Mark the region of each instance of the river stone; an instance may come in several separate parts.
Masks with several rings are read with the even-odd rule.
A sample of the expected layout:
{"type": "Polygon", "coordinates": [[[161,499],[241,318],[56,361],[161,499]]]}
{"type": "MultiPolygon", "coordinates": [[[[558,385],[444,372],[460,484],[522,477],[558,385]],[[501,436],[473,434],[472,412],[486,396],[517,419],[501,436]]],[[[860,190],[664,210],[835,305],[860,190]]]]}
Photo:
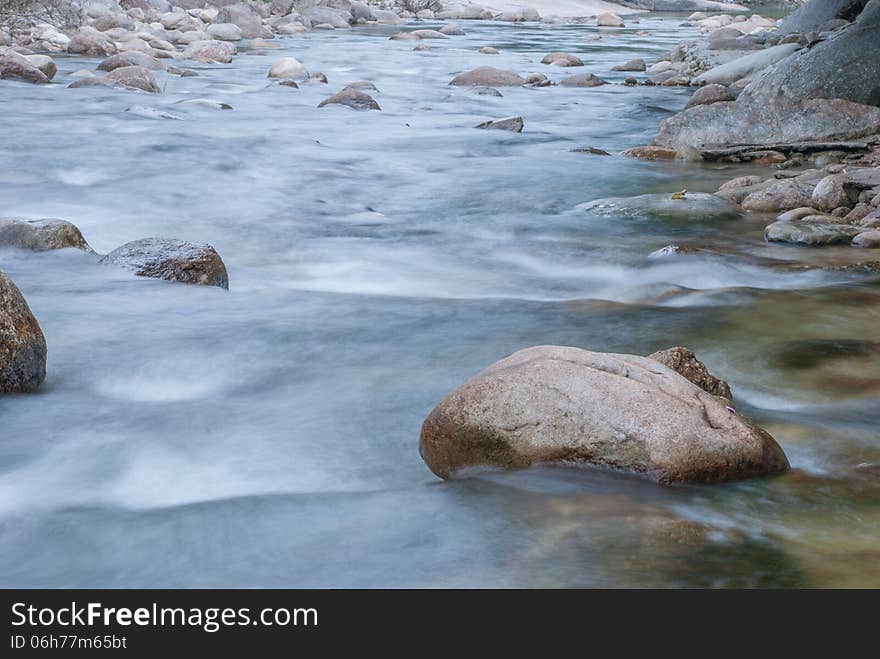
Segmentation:
{"type": "Polygon", "coordinates": [[[865,248],[880,248],[880,230],[871,230],[865,231],[856,235],[852,242],[853,246],[865,248]]]}
{"type": "Polygon", "coordinates": [[[779,212],[797,208],[811,206],[814,186],[808,183],[794,179],[785,179],[770,183],[769,185],[749,194],[743,199],[741,204],[743,209],[758,212],[779,212]]]}
{"type": "Polygon", "coordinates": [[[79,229],[72,223],[58,219],[49,219],[29,220],[18,218],[0,218],[0,247],[14,247],[20,249],[36,251],[45,251],[69,248],[77,248],[88,251],[92,251],[79,229]]]}
{"type": "Polygon", "coordinates": [[[554,65],[564,67],[576,67],[585,66],[582,60],[573,54],[565,52],[553,52],[544,56],[541,62],[543,64],[554,65]]]}
{"type": "Polygon", "coordinates": [[[309,73],[303,64],[295,58],[291,57],[286,57],[278,60],[272,64],[268,73],[268,78],[300,80],[307,80],[309,77],[309,73]]]}
{"type": "Polygon", "coordinates": [[[769,242],[778,242],[817,246],[841,244],[849,244],[856,235],[864,229],[857,227],[832,222],[835,218],[824,216],[809,216],[800,220],[786,222],[782,221],[775,222],[766,227],[764,237],[769,242]]]}
{"type": "Polygon", "coordinates": [[[420,39],[448,39],[448,36],[445,34],[436,30],[428,29],[420,29],[412,32],[412,34],[416,36],[420,39]]]}
{"type": "Polygon", "coordinates": [[[506,86],[520,86],[525,84],[526,80],[514,72],[487,66],[483,66],[457,75],[449,84],[461,86],[487,86],[491,87],[506,86]]]}
{"type": "Polygon", "coordinates": [[[647,68],[647,65],[644,59],[633,59],[621,65],[616,66],[612,68],[612,71],[625,72],[645,72],[647,68]]]}
{"type": "Polygon", "coordinates": [[[231,42],[212,40],[200,40],[189,44],[183,52],[182,58],[207,63],[230,63],[236,52],[236,46],[231,42]]]}
{"type": "Polygon", "coordinates": [[[518,133],[523,131],[524,123],[523,118],[518,116],[495,120],[491,120],[478,124],[475,128],[484,129],[492,129],[505,130],[518,133]]]}
{"type": "Polygon", "coordinates": [[[0,393],[22,393],[35,391],[45,379],[47,350],[45,338],[23,295],[12,281],[4,272],[0,270],[0,393]]]}
{"type": "Polygon", "coordinates": [[[672,219],[731,219],[739,217],[740,212],[737,206],[712,194],[702,193],[688,193],[685,199],[671,199],[671,194],[649,194],[632,197],[617,197],[601,199],[579,205],[578,209],[597,214],[604,215],[632,217],[643,216],[654,216],[672,219]]]}
{"type": "Polygon", "coordinates": [[[99,263],[116,265],[126,269],[134,271],[135,275],[185,283],[221,287],[228,290],[228,277],[225,265],[214,248],[206,244],[196,244],[178,240],[155,238],[147,238],[127,243],[116,249],[101,259],[99,263]]]}
{"type": "Polygon", "coordinates": [[[604,85],[609,83],[589,72],[585,72],[566,77],[559,81],[558,85],[573,87],[595,87],[604,85]]]}
{"type": "MultiPolygon", "coordinates": [[[[732,400],[731,390],[727,382],[711,375],[706,367],[691,350],[683,347],[675,347],[653,353],[647,357],[665,365],[678,373],[694,384],[710,394],[724,398],[728,400],[732,400]]],[[[683,249],[679,248],[678,253],[682,253],[683,249]]]]}
{"type": "Polygon", "coordinates": [[[596,20],[596,25],[600,27],[625,27],[625,24],[622,18],[616,14],[610,12],[606,12],[599,15],[596,20]]]}
{"type": "Polygon", "coordinates": [[[127,51],[112,56],[101,62],[98,66],[98,70],[110,72],[118,68],[133,66],[139,66],[147,69],[156,70],[164,70],[166,66],[157,59],[145,53],[137,51],[127,51]]]}
{"type": "Polygon", "coordinates": [[[686,107],[690,108],[700,105],[708,105],[714,103],[732,101],[734,100],[734,96],[726,86],[719,84],[709,84],[697,90],[690,99],[686,107]]]}
{"type": "Polygon", "coordinates": [[[214,20],[214,24],[233,24],[240,28],[241,36],[246,39],[263,38],[274,38],[274,33],[263,25],[261,16],[251,5],[243,4],[235,4],[223,7],[214,20]]]}
{"type": "Polygon", "coordinates": [[[26,55],[25,57],[30,64],[38,69],[50,80],[54,78],[57,72],[57,65],[51,57],[41,54],[26,55]]]}
{"type": "Polygon", "coordinates": [[[350,23],[353,19],[350,13],[329,7],[313,7],[300,10],[301,15],[309,19],[313,26],[320,24],[327,24],[331,25],[336,29],[344,29],[350,27],[350,23]]]}
{"type": "Polygon", "coordinates": [[[868,0],[810,0],[801,7],[784,18],[779,27],[779,34],[817,32],[829,21],[836,19],[854,20],[865,6],[868,0]]]}
{"type": "Polygon", "coordinates": [[[777,217],[777,221],[796,221],[811,216],[821,215],[821,212],[810,207],[800,207],[788,211],[781,214],[777,217]]]}
{"type": "Polygon", "coordinates": [[[671,160],[676,159],[677,155],[676,151],[662,147],[649,145],[633,147],[622,152],[623,156],[649,160],[671,160]]]}
{"type": "Polygon", "coordinates": [[[35,66],[24,56],[10,49],[0,51],[0,79],[9,79],[38,84],[47,84],[50,80],[40,69],[35,66]]]}
{"type": "Polygon", "coordinates": [[[320,108],[332,104],[338,104],[346,106],[356,110],[381,110],[379,104],[368,94],[353,88],[348,87],[321,102],[316,106],[320,108]]]}
{"type": "Polygon", "coordinates": [[[139,66],[127,66],[114,69],[107,74],[106,78],[109,80],[129,88],[133,88],[152,93],[159,93],[160,89],[153,74],[146,68],[139,66]]]}
{"type": "Polygon", "coordinates": [[[484,46],[479,49],[480,54],[499,54],[500,52],[499,50],[493,47],[488,46],[484,46]]]}
{"type": "Polygon", "coordinates": [[[846,174],[839,173],[830,175],[822,179],[816,186],[812,194],[812,206],[822,211],[832,211],[840,207],[846,207],[851,208],[858,199],[859,190],[850,185],[846,174]]]}
{"type": "Polygon", "coordinates": [[[696,77],[693,82],[698,85],[707,84],[721,84],[728,85],[744,78],[748,78],[774,64],[790,56],[802,47],[798,44],[783,44],[755,52],[714,68],[696,77]]]}
{"type": "Polygon", "coordinates": [[[451,478],[481,468],[517,469],[542,464],[607,468],[641,475],[661,483],[692,482],[712,483],[786,471],[789,464],[782,450],[768,433],[732,410],[725,399],[710,395],[662,363],[645,357],[592,352],[571,347],[537,346],[516,353],[480,372],[447,396],[428,416],[421,430],[420,453],[432,471],[442,478],[451,478]]]}
{"type": "Polygon", "coordinates": [[[472,87],[466,92],[474,95],[488,96],[499,97],[503,97],[503,94],[498,90],[494,88],[490,87],[472,87]]]}
{"type": "Polygon", "coordinates": [[[410,41],[418,41],[422,39],[417,35],[412,32],[399,32],[389,37],[389,40],[410,41]]]}
{"type": "Polygon", "coordinates": [[[445,35],[450,36],[460,36],[465,34],[465,32],[457,22],[450,22],[445,25],[439,29],[439,32],[445,35]]]}
{"type": "Polygon", "coordinates": [[[208,26],[205,31],[211,38],[223,41],[238,41],[242,40],[243,36],[241,28],[232,23],[215,23],[208,26]]]}
{"type": "Polygon", "coordinates": [[[111,55],[116,54],[118,50],[114,42],[105,35],[94,28],[88,27],[82,27],[74,34],[73,34],[67,47],[67,52],[71,54],[78,54],[91,57],[107,57],[111,55]]]}

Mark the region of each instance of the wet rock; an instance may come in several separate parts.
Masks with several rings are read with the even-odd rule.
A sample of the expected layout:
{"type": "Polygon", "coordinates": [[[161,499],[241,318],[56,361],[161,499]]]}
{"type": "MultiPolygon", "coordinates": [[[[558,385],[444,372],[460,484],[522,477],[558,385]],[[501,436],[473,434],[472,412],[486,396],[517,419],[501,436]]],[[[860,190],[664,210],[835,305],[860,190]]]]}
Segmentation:
{"type": "Polygon", "coordinates": [[[690,108],[700,105],[708,105],[714,103],[721,102],[734,101],[734,96],[725,85],[718,84],[710,84],[698,89],[691,98],[686,107],[690,108]]]}
{"type": "Polygon", "coordinates": [[[803,219],[810,216],[821,215],[821,212],[811,207],[800,207],[780,214],[776,219],[779,221],[789,222],[803,219]]]}
{"type": "Polygon", "coordinates": [[[759,184],[763,182],[763,178],[755,175],[748,175],[744,176],[738,177],[726,182],[719,187],[719,192],[723,192],[731,190],[747,188],[759,184]]]}
{"type": "Polygon", "coordinates": [[[302,15],[310,20],[313,26],[320,24],[328,24],[337,29],[344,29],[349,28],[352,17],[350,13],[340,10],[327,7],[312,7],[300,10],[302,15]]]}
{"type": "Polygon", "coordinates": [[[646,62],[642,59],[633,59],[624,64],[613,67],[611,70],[621,72],[645,72],[647,68],[646,62]]]}
{"type": "Polygon", "coordinates": [[[732,400],[732,395],[728,383],[710,374],[705,366],[690,349],[682,347],[675,347],[653,353],[648,357],[672,369],[703,390],[713,395],[732,400]]]}
{"type": "Polygon", "coordinates": [[[418,29],[411,33],[421,39],[448,39],[447,35],[435,30],[427,29],[418,29]]]}
{"type": "Polygon", "coordinates": [[[309,78],[309,73],[303,64],[295,58],[291,57],[286,57],[278,60],[272,64],[268,73],[269,78],[279,79],[306,80],[309,78]]]}
{"type": "Polygon", "coordinates": [[[509,117],[503,119],[495,120],[491,120],[478,124],[475,128],[486,129],[491,129],[504,130],[518,133],[523,131],[524,124],[523,117],[509,117]]]}
{"type": "Polygon", "coordinates": [[[694,84],[722,84],[727,85],[751,76],[788,57],[800,49],[800,44],[783,44],[749,54],[705,72],[694,79],[694,84]]]}
{"type": "Polygon", "coordinates": [[[452,22],[443,26],[439,31],[441,33],[448,36],[458,36],[463,35],[466,33],[457,22],[452,22]]]}
{"type": "Polygon", "coordinates": [[[606,81],[596,76],[593,73],[585,72],[566,77],[559,81],[558,85],[573,87],[596,87],[608,84],[606,81]]]}
{"type": "Polygon", "coordinates": [[[519,75],[512,71],[499,69],[493,67],[483,66],[457,75],[449,84],[460,86],[487,86],[491,87],[508,86],[520,86],[525,84],[526,80],[519,75]]]}
{"type": "Polygon", "coordinates": [[[698,254],[702,253],[704,250],[694,247],[684,245],[670,244],[654,251],[649,254],[649,258],[655,259],[660,258],[665,258],[674,256],[698,254]]]}
{"type": "Polygon", "coordinates": [[[424,43],[420,43],[414,47],[413,50],[416,51],[425,51],[431,49],[429,48],[431,47],[424,43]]]}
{"type": "Polygon", "coordinates": [[[106,78],[109,80],[129,88],[137,89],[151,93],[158,93],[161,91],[152,72],[145,68],[140,66],[127,66],[114,69],[107,74],[106,78]]]}
{"type": "Polygon", "coordinates": [[[26,57],[15,52],[8,48],[7,50],[0,52],[0,79],[11,80],[17,80],[37,84],[46,84],[50,82],[49,78],[38,68],[29,62],[26,57]]]}
{"type": "Polygon", "coordinates": [[[867,248],[880,248],[880,230],[870,230],[857,234],[852,241],[852,245],[856,247],[867,248]]]}
{"type": "Polygon", "coordinates": [[[835,218],[827,216],[809,216],[800,220],[786,222],[776,221],[765,228],[765,239],[769,242],[779,242],[815,246],[842,244],[849,244],[860,231],[859,227],[834,222],[835,218]]]}
{"type": "Polygon", "coordinates": [[[467,93],[476,95],[489,96],[499,97],[503,97],[503,94],[498,90],[494,88],[490,87],[474,87],[469,89],[467,93]]]}
{"type": "Polygon", "coordinates": [[[584,65],[581,59],[571,53],[561,52],[553,52],[544,56],[542,60],[542,64],[554,65],[564,67],[579,67],[584,65]]]}
{"type": "Polygon", "coordinates": [[[51,57],[42,54],[26,55],[25,57],[30,64],[38,69],[51,81],[55,76],[57,72],[57,65],[51,57]]]}
{"type": "Polygon", "coordinates": [[[829,21],[836,19],[844,19],[848,21],[855,19],[869,0],[811,0],[782,20],[779,30],[780,34],[802,33],[818,30],[829,21]]]}
{"type": "Polygon", "coordinates": [[[205,63],[230,63],[236,52],[236,47],[232,42],[228,42],[213,40],[200,40],[189,44],[183,52],[182,57],[188,59],[205,63]]]}
{"type": "Polygon", "coordinates": [[[672,199],[670,194],[649,194],[632,197],[617,197],[601,199],[578,205],[578,209],[596,214],[628,217],[651,216],[676,220],[699,219],[731,219],[739,217],[740,212],[737,206],[712,194],[700,193],[688,193],[685,199],[672,199]]]}
{"type": "Polygon", "coordinates": [[[196,244],[178,240],[154,238],[147,238],[128,243],[116,249],[101,259],[100,264],[112,264],[134,272],[139,276],[191,284],[214,286],[228,289],[228,277],[225,265],[214,248],[205,244],[196,244]]]}
{"type": "Polygon", "coordinates": [[[543,74],[538,72],[534,72],[527,75],[525,79],[526,84],[534,87],[538,87],[545,86],[551,84],[547,76],[543,74]]]}
{"type": "Polygon", "coordinates": [[[789,468],[784,453],[768,433],[730,409],[727,400],[708,394],[671,369],[646,357],[591,352],[570,347],[542,346],[522,350],[478,373],[450,394],[431,413],[423,424],[420,440],[420,454],[434,473],[443,478],[451,478],[481,468],[517,469],[544,463],[573,466],[593,466],[640,474],[661,483],[688,482],[717,482],[785,471],[789,468]]]}
{"type": "Polygon", "coordinates": [[[651,160],[671,160],[676,159],[677,155],[676,151],[662,147],[647,145],[649,146],[639,146],[628,149],[622,152],[622,156],[651,160]]]}
{"type": "Polygon", "coordinates": [[[499,54],[500,50],[499,52],[496,48],[485,46],[481,48],[480,48],[479,52],[483,54],[499,54]]]}
{"type": "Polygon", "coordinates": [[[242,37],[246,39],[263,38],[273,38],[274,36],[271,30],[263,25],[261,16],[254,8],[249,5],[243,4],[236,4],[222,7],[213,24],[234,24],[240,29],[242,37]]]}
{"type": "Polygon", "coordinates": [[[576,147],[571,150],[573,152],[583,153],[587,153],[593,155],[608,156],[612,155],[610,153],[602,149],[596,147],[588,146],[583,147],[576,147]]]}
{"type": "Polygon", "coordinates": [[[625,23],[621,17],[611,12],[606,12],[599,15],[596,20],[596,25],[600,27],[625,27],[625,23]]]}
{"type": "Polygon", "coordinates": [[[11,247],[34,251],[45,251],[69,248],[76,248],[91,251],[90,247],[80,231],[74,224],[60,219],[49,219],[29,220],[21,218],[0,218],[0,247],[11,247]]]}
{"type": "Polygon", "coordinates": [[[418,41],[422,39],[417,35],[412,32],[399,32],[389,37],[389,40],[408,41],[418,41]]]}
{"type": "Polygon", "coordinates": [[[356,110],[381,110],[379,104],[368,94],[353,88],[346,88],[339,92],[319,103],[318,108],[333,104],[337,104],[346,106],[356,110]]]}
{"type": "Polygon", "coordinates": [[[743,209],[758,212],[779,212],[794,208],[811,206],[814,186],[795,179],[773,181],[769,186],[746,196],[741,205],[743,209]]]}
{"type": "Polygon", "coordinates": [[[379,89],[375,85],[374,83],[368,80],[358,80],[347,84],[343,89],[348,89],[368,92],[379,93],[379,89]]]}
{"type": "Polygon", "coordinates": [[[157,59],[145,53],[136,51],[126,51],[128,52],[119,53],[108,58],[101,62],[98,66],[98,70],[109,72],[121,67],[138,66],[153,70],[161,70],[165,69],[165,65],[157,59]]]}
{"type": "Polygon", "coordinates": [[[860,203],[853,207],[844,217],[845,221],[848,223],[857,225],[872,212],[872,207],[867,204],[860,203]]]}
{"type": "Polygon", "coordinates": [[[4,272],[0,270],[0,393],[25,393],[35,391],[45,379],[47,350],[45,338],[37,321],[20,291],[12,281],[4,272]]]}
{"type": "Polygon", "coordinates": [[[230,104],[209,98],[193,98],[191,99],[186,99],[178,101],[174,104],[203,107],[205,108],[217,110],[232,110],[233,108],[230,104]]]}

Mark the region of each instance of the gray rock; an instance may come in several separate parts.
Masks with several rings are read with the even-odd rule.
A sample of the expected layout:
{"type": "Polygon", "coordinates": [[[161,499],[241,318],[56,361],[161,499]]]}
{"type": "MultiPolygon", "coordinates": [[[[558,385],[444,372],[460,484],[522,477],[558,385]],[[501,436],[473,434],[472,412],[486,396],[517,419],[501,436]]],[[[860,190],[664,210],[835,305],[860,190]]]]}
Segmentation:
{"type": "Polygon", "coordinates": [[[809,0],[800,8],[787,16],[782,22],[779,28],[780,34],[803,33],[814,31],[819,31],[822,26],[830,20],[837,19],[854,20],[866,5],[869,0],[809,0]]]}
{"type": "Polygon", "coordinates": [[[157,93],[161,91],[153,74],[146,68],[139,66],[127,66],[114,69],[107,74],[106,78],[109,80],[129,88],[133,88],[152,93],[157,93]]]}
{"type": "Polygon", "coordinates": [[[460,26],[457,22],[450,22],[440,28],[439,32],[445,35],[452,36],[460,36],[465,34],[465,32],[460,26]]]}
{"type": "Polygon", "coordinates": [[[672,199],[670,194],[649,194],[632,197],[620,197],[606,198],[578,205],[578,209],[595,214],[630,217],[651,216],[676,220],[697,219],[731,219],[739,217],[740,212],[737,206],[712,194],[700,193],[688,193],[685,199],[672,199]]]}
{"type": "Polygon", "coordinates": [[[849,225],[834,223],[835,218],[828,216],[809,216],[803,219],[788,222],[776,221],[765,228],[765,239],[769,242],[778,242],[798,244],[810,246],[819,246],[851,243],[853,238],[863,229],[849,225]]]}
{"type": "Polygon", "coordinates": [[[498,97],[503,97],[503,94],[498,90],[494,88],[490,87],[472,87],[467,93],[475,95],[489,96],[498,97]]]}
{"type": "Polygon", "coordinates": [[[694,78],[694,84],[722,84],[727,85],[735,82],[743,78],[747,78],[788,57],[800,49],[800,44],[782,44],[746,55],[725,64],[716,67],[694,78]]]}
{"type": "Polygon", "coordinates": [[[92,251],[79,229],[72,223],[58,219],[50,219],[28,220],[21,218],[0,218],[0,247],[14,247],[20,249],[36,251],[45,251],[69,248],[76,248],[88,251],[92,251]]]}
{"type": "Polygon", "coordinates": [[[710,84],[698,89],[693,95],[687,105],[688,108],[703,105],[709,105],[713,103],[721,102],[734,101],[734,96],[725,85],[718,84],[710,84]]]}
{"type": "Polygon", "coordinates": [[[873,229],[875,230],[864,231],[856,235],[852,242],[853,246],[864,248],[880,248],[880,230],[873,229]]]}
{"type": "Polygon", "coordinates": [[[832,211],[840,207],[852,207],[858,199],[860,190],[850,184],[847,175],[842,173],[829,175],[821,180],[816,186],[812,194],[812,206],[822,211],[832,211]]]}
{"type": "Polygon", "coordinates": [[[674,371],[652,359],[631,355],[596,353],[569,347],[535,346],[509,356],[468,380],[444,399],[424,421],[420,439],[420,454],[434,473],[447,479],[481,468],[517,469],[539,464],[600,467],[638,474],[662,483],[689,482],[719,482],[785,471],[789,464],[781,448],[769,434],[730,408],[728,401],[705,392],[674,371]]]}
{"type": "Polygon", "coordinates": [[[641,59],[633,59],[624,64],[613,67],[612,70],[622,72],[645,72],[647,68],[645,60],[641,59]]]}
{"type": "Polygon", "coordinates": [[[487,66],[483,66],[457,75],[449,84],[460,86],[487,86],[491,87],[508,86],[520,86],[525,84],[526,80],[513,71],[503,70],[487,66]]]}
{"type": "Polygon", "coordinates": [[[72,36],[67,48],[67,52],[71,54],[78,54],[93,57],[107,57],[117,53],[117,48],[114,42],[101,32],[90,27],[82,27],[72,36]]]}
{"type": "Polygon", "coordinates": [[[368,94],[353,88],[346,88],[319,103],[318,108],[333,104],[337,104],[346,106],[356,110],[381,110],[379,104],[368,94]]]}
{"type": "Polygon", "coordinates": [[[126,51],[112,56],[106,59],[99,64],[97,69],[108,72],[118,68],[132,66],[139,66],[147,69],[156,70],[165,70],[165,65],[157,59],[145,53],[137,51],[126,51]]]}
{"type": "Polygon", "coordinates": [[[809,207],[812,202],[813,185],[796,179],[786,179],[773,182],[759,190],[748,194],[741,203],[743,209],[756,212],[779,212],[795,208],[809,207]]]}
{"type": "Polygon", "coordinates": [[[584,65],[582,60],[575,55],[565,52],[553,52],[544,56],[542,60],[542,64],[555,65],[565,67],[579,67],[584,65]]]}
{"type": "Polygon", "coordinates": [[[41,54],[34,54],[25,56],[27,60],[30,64],[38,69],[50,80],[54,78],[57,72],[57,65],[51,57],[41,54]]]}
{"type": "Polygon", "coordinates": [[[596,87],[608,84],[606,81],[589,72],[583,72],[561,79],[558,84],[563,86],[574,87],[596,87]]]}
{"type": "Polygon", "coordinates": [[[10,49],[0,52],[0,79],[15,80],[37,84],[46,84],[51,81],[41,70],[28,61],[26,57],[15,52],[10,49]]]}
{"type": "Polygon", "coordinates": [[[274,36],[271,30],[263,25],[261,16],[254,8],[249,5],[243,3],[226,6],[221,9],[214,21],[215,24],[230,23],[236,25],[241,31],[241,36],[246,39],[261,38],[273,38],[274,36]]]}
{"type": "Polygon", "coordinates": [[[327,7],[312,7],[300,10],[301,15],[309,19],[313,25],[322,24],[328,24],[338,29],[342,29],[349,28],[353,18],[350,13],[340,10],[327,7]]]}
{"type": "Polygon", "coordinates": [[[483,122],[477,125],[476,128],[485,129],[492,129],[505,130],[518,133],[523,131],[524,124],[523,117],[510,117],[502,119],[483,122]]]}
{"type": "Polygon", "coordinates": [[[231,42],[227,42],[215,40],[200,40],[189,44],[182,54],[183,58],[206,63],[230,63],[236,52],[236,46],[231,42]]]}
{"type": "Polygon", "coordinates": [[[37,321],[20,291],[12,281],[4,272],[0,270],[0,393],[23,393],[35,391],[45,379],[47,350],[45,338],[37,321]]]}
{"type": "Polygon", "coordinates": [[[303,64],[295,58],[291,57],[286,57],[278,60],[272,64],[268,73],[268,78],[299,80],[307,80],[309,77],[309,73],[303,64]]]}
{"type": "Polygon", "coordinates": [[[196,244],[178,240],[154,238],[147,238],[128,243],[116,249],[101,259],[100,264],[112,264],[134,272],[139,276],[191,284],[214,286],[228,289],[228,276],[225,265],[214,248],[205,244],[196,244]]]}
{"type": "Polygon", "coordinates": [[[241,28],[233,23],[213,23],[207,27],[205,31],[211,38],[223,41],[239,41],[243,38],[243,33],[241,28]]]}

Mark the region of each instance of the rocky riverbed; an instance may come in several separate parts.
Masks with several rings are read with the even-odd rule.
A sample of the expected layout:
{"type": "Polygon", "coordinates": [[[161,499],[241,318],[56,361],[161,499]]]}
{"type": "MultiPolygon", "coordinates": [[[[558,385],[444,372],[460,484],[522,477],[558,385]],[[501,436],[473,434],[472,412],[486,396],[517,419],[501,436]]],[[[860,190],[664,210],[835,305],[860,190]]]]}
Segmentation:
{"type": "MultiPolygon", "coordinates": [[[[401,11],[339,2],[292,12],[280,7],[97,10],[65,40],[45,31],[7,33],[1,84],[10,119],[0,129],[6,148],[0,176],[0,263],[4,287],[3,346],[27,357],[0,402],[4,434],[3,582],[21,585],[875,585],[880,374],[878,262],[870,242],[877,183],[871,134],[678,150],[656,138],[694,108],[736,104],[749,85],[693,80],[737,60],[689,71],[671,55],[719,42],[721,29],[753,55],[782,46],[775,17],[717,14],[587,16],[577,19],[454,7],[415,18],[401,11]],[[667,421],[685,418],[698,442],[682,452],[667,421]],[[556,416],[587,380],[605,395],[556,416]],[[438,484],[415,449],[421,430],[424,461],[443,478],[473,465],[477,476],[438,484]],[[541,401],[541,406],[488,406],[498,396],[541,401]],[[735,484],[660,486],[654,483],[712,482],[777,473],[735,484]],[[581,429],[576,441],[557,443],[565,423],[581,429]],[[486,465],[533,468],[510,473],[484,472],[486,465]],[[639,560],[618,560],[620,545],[639,560]]],[[[797,58],[860,27],[839,21],[790,51],[797,58]]]]}

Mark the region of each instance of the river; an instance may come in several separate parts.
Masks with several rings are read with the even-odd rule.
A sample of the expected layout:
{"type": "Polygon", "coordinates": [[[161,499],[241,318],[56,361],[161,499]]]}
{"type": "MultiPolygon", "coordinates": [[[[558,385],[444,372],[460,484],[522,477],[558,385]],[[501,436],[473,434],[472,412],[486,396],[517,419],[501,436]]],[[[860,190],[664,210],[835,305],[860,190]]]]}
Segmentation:
{"type": "Polygon", "coordinates": [[[602,197],[688,190],[709,192],[742,171],[730,166],[640,161],[571,151],[589,145],[614,153],[651,140],[660,120],[685,106],[690,90],[658,87],[504,88],[502,98],[473,95],[446,84],[458,72],[484,64],[559,78],[580,71],[540,65],[547,51],[573,51],[598,75],[618,84],[626,75],[610,68],[634,57],[654,58],[696,32],[675,18],[648,18],[591,42],[596,27],[464,21],[467,36],[428,41],[427,52],[388,38],[395,27],[363,27],[278,40],[281,50],[242,53],[229,65],[195,65],[200,77],[157,76],[165,93],[152,95],[99,88],[65,89],[70,73],[98,62],[61,55],[55,85],[1,84],[0,215],[70,219],[99,253],[148,235],[214,244],[229,269],[230,291],[137,278],[76,250],[39,254],[2,251],[0,263],[27,298],[49,342],[48,377],[39,394],[0,398],[0,583],[6,586],[197,587],[507,587],[880,586],[880,282],[877,277],[798,265],[842,264],[872,258],[851,248],[805,249],[764,244],[765,217],[677,220],[591,216],[575,206],[602,197]],[[770,430],[788,454],[794,470],[784,476],[716,486],[666,487],[599,471],[543,468],[442,483],[424,466],[417,449],[421,422],[442,397],[475,372],[518,349],[540,343],[640,354],[675,345],[687,345],[732,387],[738,407],[770,430]],[[315,106],[347,83],[365,78],[376,84],[381,112],[315,106]],[[266,80],[269,65],[288,54],[331,80],[290,89],[266,80]],[[475,130],[477,122],[522,114],[524,133],[475,130]],[[647,255],[670,242],[705,247],[710,253],[657,259],[647,255]],[[231,112],[174,102],[207,96],[231,104],[231,112]],[[501,55],[478,54],[484,44],[497,47],[501,55]]]}

